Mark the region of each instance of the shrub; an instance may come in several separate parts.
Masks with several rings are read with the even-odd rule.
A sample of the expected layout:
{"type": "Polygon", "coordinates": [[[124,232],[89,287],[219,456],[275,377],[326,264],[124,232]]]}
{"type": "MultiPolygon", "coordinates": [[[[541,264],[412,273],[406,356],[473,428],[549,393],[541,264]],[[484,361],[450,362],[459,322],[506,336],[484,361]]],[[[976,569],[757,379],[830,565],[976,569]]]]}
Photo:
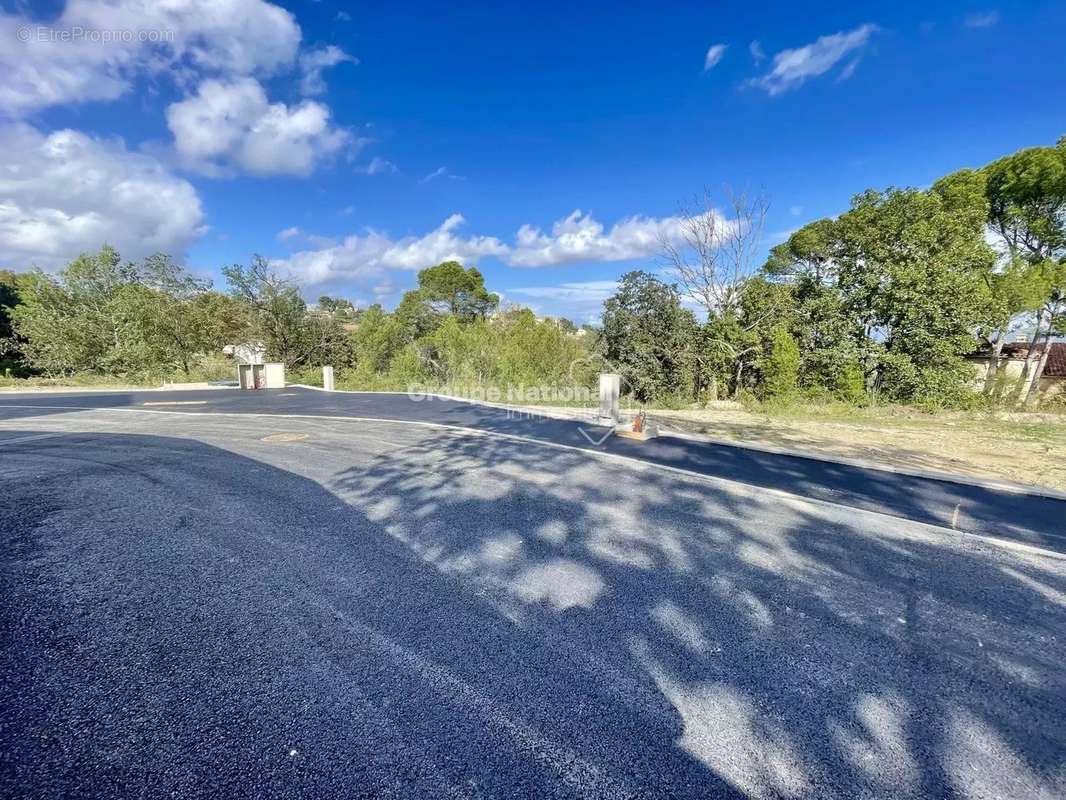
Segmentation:
{"type": "Polygon", "coordinates": [[[849,362],[835,375],[835,384],[832,388],[832,393],[835,398],[846,403],[862,404],[867,400],[863,370],[856,362],[849,362]]]}
{"type": "Polygon", "coordinates": [[[781,397],[793,395],[796,391],[800,364],[800,353],[798,345],[784,324],[776,326],[772,335],[769,355],[762,362],[760,366],[763,374],[763,390],[768,397],[781,397]]]}

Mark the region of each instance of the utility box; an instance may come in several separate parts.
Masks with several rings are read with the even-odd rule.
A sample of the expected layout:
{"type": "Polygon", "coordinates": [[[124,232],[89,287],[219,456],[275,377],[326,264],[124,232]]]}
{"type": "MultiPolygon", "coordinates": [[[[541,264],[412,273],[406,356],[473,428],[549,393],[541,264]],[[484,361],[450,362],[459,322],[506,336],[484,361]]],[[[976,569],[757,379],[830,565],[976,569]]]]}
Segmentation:
{"type": "Polygon", "coordinates": [[[242,390],[257,389],[265,388],[264,364],[238,364],[238,377],[239,385],[242,390]]]}
{"type": "Polygon", "coordinates": [[[263,365],[265,378],[265,388],[269,389],[285,387],[285,368],[283,363],[267,363],[263,365]]]}
{"type": "Polygon", "coordinates": [[[241,389],[254,389],[285,388],[285,378],[284,363],[268,363],[266,364],[238,364],[238,381],[241,389]]]}

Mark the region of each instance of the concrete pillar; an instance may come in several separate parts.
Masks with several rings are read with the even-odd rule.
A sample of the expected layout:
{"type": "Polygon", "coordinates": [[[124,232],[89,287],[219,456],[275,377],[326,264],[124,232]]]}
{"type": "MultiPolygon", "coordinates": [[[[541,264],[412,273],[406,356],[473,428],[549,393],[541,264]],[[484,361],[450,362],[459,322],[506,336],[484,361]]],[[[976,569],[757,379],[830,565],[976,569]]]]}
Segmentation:
{"type": "Polygon", "coordinates": [[[334,391],[335,386],[334,383],[334,370],[332,366],[323,366],[323,388],[327,391],[334,391]]]}
{"type": "Polygon", "coordinates": [[[614,424],[618,422],[619,414],[620,385],[621,381],[620,375],[616,374],[604,373],[599,376],[599,394],[600,400],[599,413],[600,421],[605,423],[614,424]]]}

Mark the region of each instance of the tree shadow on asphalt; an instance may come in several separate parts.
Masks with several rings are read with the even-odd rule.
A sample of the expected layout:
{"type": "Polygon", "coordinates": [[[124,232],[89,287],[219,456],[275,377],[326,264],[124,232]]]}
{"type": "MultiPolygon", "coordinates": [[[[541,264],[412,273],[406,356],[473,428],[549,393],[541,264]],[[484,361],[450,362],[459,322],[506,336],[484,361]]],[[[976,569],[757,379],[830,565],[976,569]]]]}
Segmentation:
{"type": "MultiPolygon", "coordinates": [[[[1011,538],[1048,548],[1066,550],[1066,501],[1049,497],[1018,495],[986,488],[867,469],[835,462],[759,451],[747,448],[666,437],[641,444],[611,436],[596,449],[583,432],[588,423],[548,418],[459,401],[428,397],[418,403],[401,394],[357,394],[333,393],[291,388],[287,390],[182,392],[179,400],[174,393],[110,393],[99,396],[35,397],[0,400],[0,419],[68,413],[98,406],[121,407],[161,402],[164,411],[169,403],[192,401],[205,404],[182,407],[183,414],[201,411],[279,415],[362,416],[458,426],[537,439],[589,450],[599,450],[755,485],[823,499],[977,533],[1011,538]],[[54,405],[53,409],[6,407],[20,403],[54,405]]],[[[595,429],[591,434],[598,438],[603,429],[595,429]]]]}
{"type": "Polygon", "coordinates": [[[0,724],[0,795],[37,797],[205,795],[232,797],[505,797],[740,796],[727,782],[672,744],[682,731],[680,716],[649,682],[590,668],[583,654],[513,622],[471,588],[421,559],[377,523],[310,479],[191,440],[158,436],[79,433],[58,435],[5,450],[5,490],[0,506],[3,579],[0,591],[0,680],[5,698],[0,724]]]}
{"type": "MultiPolygon", "coordinates": [[[[1066,578],[1046,560],[1005,558],[992,548],[947,532],[915,536],[916,526],[883,518],[853,517],[753,492],[746,496],[658,471],[610,464],[589,468],[589,456],[505,441],[438,436],[423,446],[383,457],[369,471],[359,468],[338,476],[333,488],[421,558],[471,588],[547,646],[559,648],[560,676],[608,674],[626,696],[655,692],[681,716],[673,744],[732,786],[754,796],[967,796],[980,790],[1034,796],[1062,793],[1066,739],[1056,715],[1066,697],[1061,631],[1066,629],[1066,578]]],[[[670,725],[633,733],[638,752],[654,752],[657,760],[670,725]]]]}
{"type": "Polygon", "coordinates": [[[0,609],[5,645],[0,666],[5,694],[2,786],[38,796],[70,796],[80,785],[150,795],[207,788],[227,796],[822,796],[1061,795],[1065,744],[1061,725],[1066,579],[1045,560],[1012,556],[944,532],[944,543],[895,530],[892,521],[846,520],[824,509],[559,450],[496,439],[427,433],[422,441],[338,474],[328,485],[196,441],[158,436],[57,435],[15,452],[0,511],[5,570],[0,609]]]}

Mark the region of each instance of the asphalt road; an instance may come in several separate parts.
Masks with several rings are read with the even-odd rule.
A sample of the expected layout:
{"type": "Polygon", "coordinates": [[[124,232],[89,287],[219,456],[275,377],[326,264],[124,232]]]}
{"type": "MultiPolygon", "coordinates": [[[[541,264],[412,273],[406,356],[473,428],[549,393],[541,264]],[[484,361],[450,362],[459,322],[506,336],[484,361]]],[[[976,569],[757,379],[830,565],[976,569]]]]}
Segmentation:
{"type": "Polygon", "coordinates": [[[70,408],[136,408],[146,410],[178,410],[188,413],[240,413],[367,417],[443,424],[519,436],[630,457],[653,463],[776,490],[980,534],[1001,537],[1066,551],[1066,500],[1017,494],[970,485],[724,445],[665,437],[644,444],[614,437],[595,443],[602,430],[578,422],[518,415],[499,408],[429,397],[416,401],[403,394],[328,393],[299,388],[251,392],[225,390],[14,395],[0,394],[0,419],[22,413],[61,413],[70,408]]]}
{"type": "MultiPolygon", "coordinates": [[[[347,421],[344,397],[218,392],[200,406],[142,406],[167,396],[92,396],[93,410],[44,394],[20,405],[0,397],[0,709],[0,797],[981,797],[1056,798],[1066,795],[1066,558],[853,507],[814,502],[741,481],[693,476],[547,444],[398,423],[347,421]],[[196,414],[201,410],[277,410],[290,403],[309,418],[196,414]]],[[[503,425],[485,409],[443,407],[450,424],[503,425]]],[[[382,397],[377,408],[410,415],[408,408],[382,397]]]]}

